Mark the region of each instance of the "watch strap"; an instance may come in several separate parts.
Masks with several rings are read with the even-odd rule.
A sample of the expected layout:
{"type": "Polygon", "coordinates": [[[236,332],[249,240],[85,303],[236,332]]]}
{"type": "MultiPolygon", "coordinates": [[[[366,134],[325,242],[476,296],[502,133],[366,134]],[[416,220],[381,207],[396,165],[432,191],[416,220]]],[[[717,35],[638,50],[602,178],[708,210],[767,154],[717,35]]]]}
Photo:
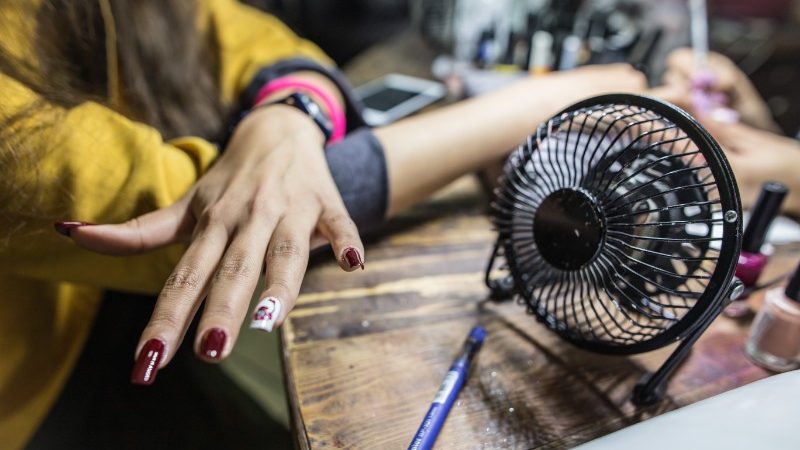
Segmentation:
{"type": "Polygon", "coordinates": [[[334,129],[334,126],[320,105],[315,102],[311,97],[301,92],[294,92],[278,100],[256,105],[253,109],[257,109],[278,104],[282,104],[293,107],[301,111],[310,117],[323,133],[326,142],[331,143],[334,129]]]}

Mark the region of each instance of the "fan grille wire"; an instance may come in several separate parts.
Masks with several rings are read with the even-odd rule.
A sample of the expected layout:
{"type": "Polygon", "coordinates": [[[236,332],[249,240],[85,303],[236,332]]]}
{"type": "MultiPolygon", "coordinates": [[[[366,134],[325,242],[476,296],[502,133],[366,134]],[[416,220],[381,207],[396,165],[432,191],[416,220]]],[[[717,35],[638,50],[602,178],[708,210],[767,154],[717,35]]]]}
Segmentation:
{"type": "MultiPolygon", "coordinates": [[[[543,124],[509,159],[494,208],[493,222],[500,235],[500,248],[516,281],[516,299],[548,327],[575,343],[588,345],[598,350],[642,344],[662,336],[684,318],[705,292],[719,262],[723,216],[718,184],[698,144],[673,122],[648,108],[625,104],[603,104],[564,113],[543,124]],[[540,249],[532,225],[543,202],[559,190],[577,190],[593,201],[602,217],[602,241],[592,259],[572,271],[553,264],[540,249]]],[[[681,336],[672,336],[664,345],[681,336]]]]}

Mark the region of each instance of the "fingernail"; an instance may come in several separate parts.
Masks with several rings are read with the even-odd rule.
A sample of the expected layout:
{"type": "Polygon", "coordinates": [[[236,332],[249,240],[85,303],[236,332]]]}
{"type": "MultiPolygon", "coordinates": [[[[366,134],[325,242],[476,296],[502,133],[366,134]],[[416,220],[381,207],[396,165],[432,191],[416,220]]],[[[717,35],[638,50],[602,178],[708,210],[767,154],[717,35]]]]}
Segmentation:
{"type": "Polygon", "coordinates": [[[250,328],[264,330],[271,333],[281,311],[281,303],[277,298],[271,297],[266,297],[258,303],[253,314],[253,318],[250,325],[250,328]]]}
{"type": "Polygon", "coordinates": [[[88,225],[94,225],[86,222],[72,221],[61,221],[54,223],[54,227],[57,232],[65,236],[69,237],[72,229],[88,225]]]}
{"type": "Polygon", "coordinates": [[[158,339],[150,339],[144,345],[134,366],[131,377],[131,383],[141,385],[151,385],[154,381],[161,361],[163,357],[165,345],[164,342],[158,339]]]}
{"type": "Polygon", "coordinates": [[[220,360],[222,356],[223,351],[227,338],[226,332],[219,328],[212,328],[206,332],[201,342],[201,355],[206,358],[214,360],[220,360]]]}
{"type": "Polygon", "coordinates": [[[354,268],[360,266],[363,271],[364,269],[364,264],[360,254],[357,249],[351,247],[347,249],[344,253],[344,259],[347,264],[350,268],[354,268]]]}

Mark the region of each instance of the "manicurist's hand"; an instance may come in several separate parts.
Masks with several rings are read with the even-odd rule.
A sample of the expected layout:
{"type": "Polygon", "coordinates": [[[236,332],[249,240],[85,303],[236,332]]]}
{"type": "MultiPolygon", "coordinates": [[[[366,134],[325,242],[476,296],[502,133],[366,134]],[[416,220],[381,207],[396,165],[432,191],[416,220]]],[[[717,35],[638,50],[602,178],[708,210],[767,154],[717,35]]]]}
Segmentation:
{"type": "Polygon", "coordinates": [[[76,227],[69,233],[78,245],[97,252],[114,255],[126,255],[145,252],[178,242],[188,242],[188,248],[167,280],[137,347],[137,361],[132,378],[133,383],[150,384],[157,369],[167,364],[184,338],[186,330],[205,298],[205,304],[194,345],[198,356],[213,362],[225,358],[232,349],[260,275],[266,266],[266,285],[255,311],[250,312],[251,327],[271,331],[282,323],[294,306],[307,265],[311,241],[328,240],[342,269],[351,271],[363,266],[364,251],[357,229],[348,214],[331,176],[323,152],[324,137],[312,120],[294,108],[283,105],[272,105],[255,109],[237,128],[226,151],[186,195],[170,207],[143,215],[118,225],[96,225],[76,227]]]}
{"type": "Polygon", "coordinates": [[[734,172],[741,195],[744,206],[749,207],[753,205],[764,181],[778,181],[789,187],[789,194],[784,202],[785,211],[794,215],[800,215],[800,177],[797,172],[800,167],[800,144],[797,140],[742,124],[721,124],[707,120],[704,124],[721,145],[734,172]]]}
{"type": "MultiPolygon", "coordinates": [[[[708,70],[713,76],[713,81],[709,89],[714,93],[724,94],[729,102],[729,106],[740,114],[741,121],[755,127],[771,131],[780,131],[772,117],[769,108],[745,73],[737,67],[735,63],[722,54],[711,52],[708,56],[708,70]]],[[[693,77],[697,76],[697,69],[695,65],[693,50],[686,48],[682,48],[673,51],[667,58],[667,66],[662,79],[667,95],[667,99],[692,112],[691,95],[693,77]]]]}

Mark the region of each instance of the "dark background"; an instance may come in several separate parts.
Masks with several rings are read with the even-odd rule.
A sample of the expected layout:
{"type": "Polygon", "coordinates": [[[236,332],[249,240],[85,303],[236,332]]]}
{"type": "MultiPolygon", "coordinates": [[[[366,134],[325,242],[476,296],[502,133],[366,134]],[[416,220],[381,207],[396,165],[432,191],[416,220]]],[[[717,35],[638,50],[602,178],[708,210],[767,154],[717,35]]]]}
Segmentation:
{"type": "Polygon", "coordinates": [[[339,65],[343,65],[360,52],[379,42],[410,28],[409,0],[245,0],[244,2],[272,12],[300,34],[323,48],[339,65]]]}
{"type": "MultiPolygon", "coordinates": [[[[712,48],[728,55],[746,71],[770,106],[774,115],[786,134],[795,136],[800,129],[800,60],[800,11],[781,13],[787,9],[788,0],[764,0],[764,4],[747,0],[717,0],[711,2],[711,12],[717,16],[712,25],[712,48]],[[764,7],[754,8],[755,2],[764,7]],[[724,32],[714,34],[715,28],[724,32]]],[[[280,18],[301,35],[315,42],[342,67],[362,51],[381,41],[391,38],[411,28],[409,0],[242,0],[248,3],[271,12],[280,18]]]]}

